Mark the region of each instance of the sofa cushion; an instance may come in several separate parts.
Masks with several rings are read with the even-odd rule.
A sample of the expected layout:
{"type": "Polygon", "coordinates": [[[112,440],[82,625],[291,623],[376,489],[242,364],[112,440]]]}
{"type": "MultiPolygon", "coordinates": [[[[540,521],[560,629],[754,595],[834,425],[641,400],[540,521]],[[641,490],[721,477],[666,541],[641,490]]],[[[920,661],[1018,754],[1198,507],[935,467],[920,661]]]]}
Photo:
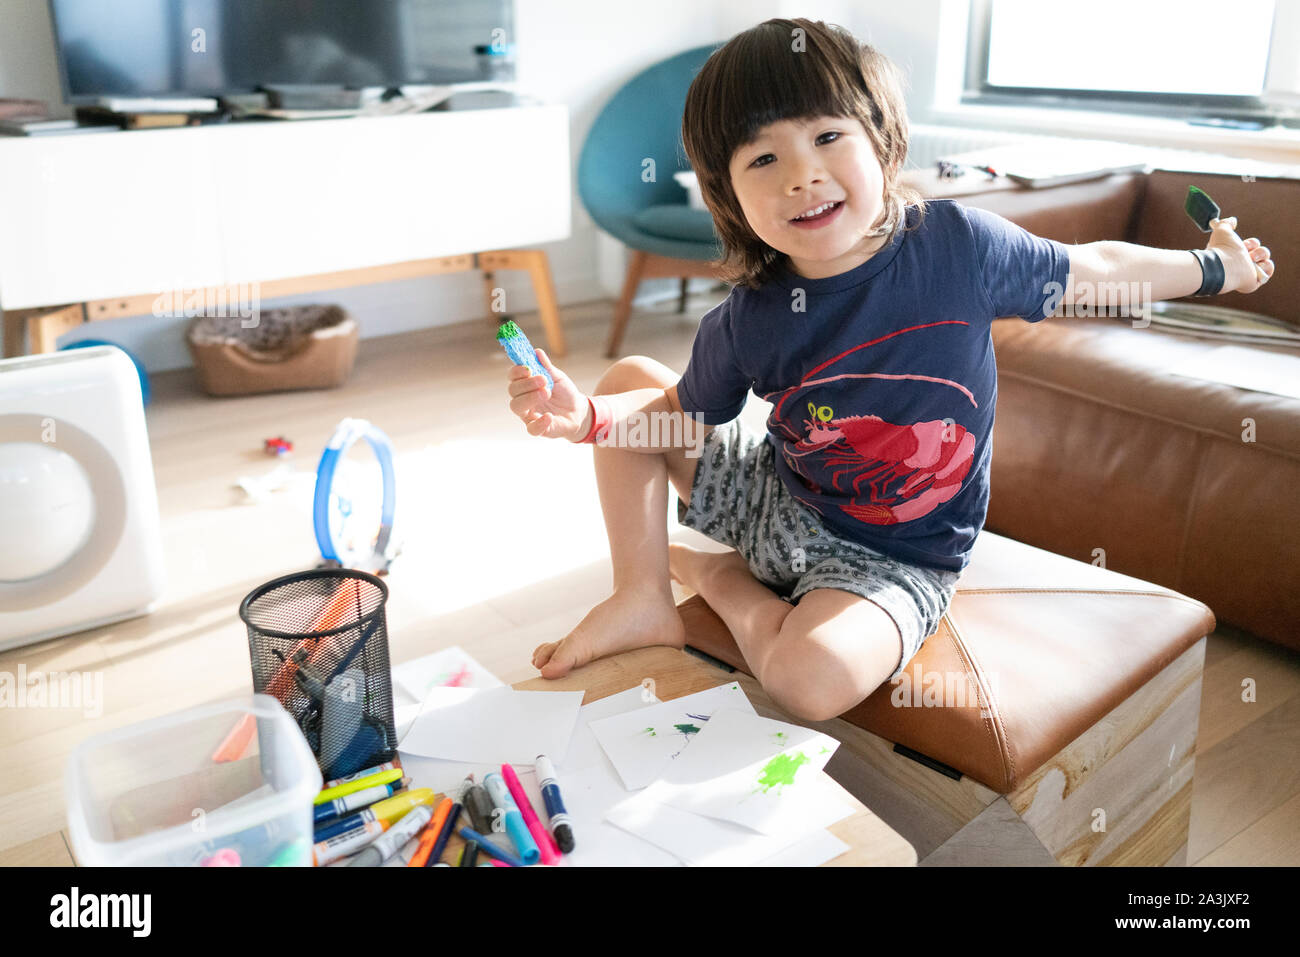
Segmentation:
{"type": "MultiPolygon", "coordinates": [[[[1003,794],[1011,792],[1040,766],[1103,717],[1214,628],[1216,618],[1206,606],[1166,588],[1053,554],[986,531],[980,533],[951,605],[938,630],[925,641],[900,678],[881,687],[842,718],[881,737],[924,754],[1003,794]],[[924,691],[942,690],[937,707],[924,691]]],[[[689,645],[752,675],[727,628],[698,595],[679,606],[689,645]]]]}

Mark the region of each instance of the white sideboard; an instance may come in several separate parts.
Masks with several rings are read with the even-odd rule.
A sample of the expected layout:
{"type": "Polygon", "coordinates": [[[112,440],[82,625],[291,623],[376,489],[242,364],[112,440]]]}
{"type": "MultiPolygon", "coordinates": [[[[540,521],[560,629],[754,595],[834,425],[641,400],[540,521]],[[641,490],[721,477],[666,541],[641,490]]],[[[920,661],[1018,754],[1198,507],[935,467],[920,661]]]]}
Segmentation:
{"type": "MultiPolygon", "coordinates": [[[[438,259],[444,272],[469,253],[516,249],[567,238],[572,227],[567,107],[549,104],[381,117],[282,122],[247,122],[183,128],[37,137],[0,137],[0,308],[26,311],[116,299],[134,302],[162,292],[315,276],[438,259]]],[[[499,257],[496,268],[529,268],[499,257]]]]}

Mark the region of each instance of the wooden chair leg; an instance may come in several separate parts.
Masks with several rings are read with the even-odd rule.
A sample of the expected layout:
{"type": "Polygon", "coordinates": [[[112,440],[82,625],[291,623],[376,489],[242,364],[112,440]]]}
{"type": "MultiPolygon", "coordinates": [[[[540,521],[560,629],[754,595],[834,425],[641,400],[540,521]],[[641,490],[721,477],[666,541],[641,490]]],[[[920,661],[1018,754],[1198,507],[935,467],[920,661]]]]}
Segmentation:
{"type": "Polygon", "coordinates": [[[616,307],[605,352],[606,358],[614,358],[618,353],[630,314],[632,302],[644,272],[649,254],[641,250],[633,250],[620,299],[616,307]]]}
{"type": "Polygon", "coordinates": [[[685,313],[687,299],[688,281],[688,277],[682,277],[680,281],[680,292],[677,313],[685,313]]]}
{"type": "Polygon", "coordinates": [[[485,292],[485,300],[487,304],[487,319],[494,334],[501,321],[507,316],[505,310],[498,311],[494,308],[496,304],[494,290],[496,289],[495,274],[491,269],[483,269],[482,274],[485,292]]]}
{"type": "Polygon", "coordinates": [[[6,358],[24,355],[25,347],[26,314],[11,310],[4,313],[3,318],[3,351],[0,355],[6,358]]]}
{"type": "Polygon", "coordinates": [[[564,357],[567,351],[565,338],[547,255],[544,250],[529,250],[528,267],[541,320],[547,335],[549,355],[553,357],[564,357]]]}
{"type": "Polygon", "coordinates": [[[79,303],[41,312],[27,317],[27,330],[32,354],[51,353],[57,350],[57,339],[66,332],[82,324],[85,320],[83,305],[79,303]]]}

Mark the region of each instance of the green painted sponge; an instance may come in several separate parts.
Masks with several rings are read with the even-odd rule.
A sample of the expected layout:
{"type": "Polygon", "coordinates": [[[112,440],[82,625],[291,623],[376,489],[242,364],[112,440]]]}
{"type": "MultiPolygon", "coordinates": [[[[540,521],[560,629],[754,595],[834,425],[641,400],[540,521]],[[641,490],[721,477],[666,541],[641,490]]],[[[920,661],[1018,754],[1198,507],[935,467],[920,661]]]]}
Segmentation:
{"type": "Polygon", "coordinates": [[[554,388],[553,379],[537,358],[535,349],[525,335],[512,320],[506,319],[499,326],[496,337],[510,359],[517,364],[528,367],[534,375],[542,375],[546,380],[549,390],[554,388]]]}
{"type": "Polygon", "coordinates": [[[1211,232],[1210,221],[1220,217],[1220,208],[1207,193],[1194,186],[1189,186],[1184,207],[1186,212],[1202,232],[1211,232]]]}

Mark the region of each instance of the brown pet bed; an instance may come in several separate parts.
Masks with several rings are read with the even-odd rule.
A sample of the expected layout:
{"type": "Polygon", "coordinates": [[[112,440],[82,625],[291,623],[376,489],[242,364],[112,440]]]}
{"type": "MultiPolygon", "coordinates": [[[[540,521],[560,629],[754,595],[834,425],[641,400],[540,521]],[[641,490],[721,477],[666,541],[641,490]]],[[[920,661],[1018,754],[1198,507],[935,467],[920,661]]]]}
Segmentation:
{"type": "Polygon", "coordinates": [[[186,338],[203,390],[211,395],[226,396],[289,390],[332,388],[345,383],[355,360],[358,337],[358,323],[340,307],[333,305],[311,305],[261,311],[257,325],[245,329],[243,317],[199,316],[192,322],[186,338]]]}

